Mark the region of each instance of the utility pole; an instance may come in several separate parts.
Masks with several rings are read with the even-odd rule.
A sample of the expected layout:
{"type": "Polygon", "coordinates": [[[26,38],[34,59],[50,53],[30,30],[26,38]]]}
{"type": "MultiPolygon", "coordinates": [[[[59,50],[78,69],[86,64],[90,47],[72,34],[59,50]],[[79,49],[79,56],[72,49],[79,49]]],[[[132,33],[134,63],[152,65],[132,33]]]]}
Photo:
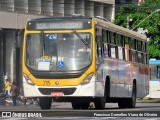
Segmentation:
{"type": "Polygon", "coordinates": [[[158,9],[156,10],[149,15],[144,19],[137,25],[131,30],[134,30],[136,28],[148,18],[156,12],[159,12],[160,10],[160,9],[158,9]]]}
{"type": "Polygon", "coordinates": [[[127,16],[127,19],[126,28],[129,29],[129,16],[127,16]]]}
{"type": "Polygon", "coordinates": [[[127,21],[126,26],[127,29],[131,29],[130,26],[130,22],[132,21],[131,17],[130,19],[128,15],[127,17],[127,21]]]}

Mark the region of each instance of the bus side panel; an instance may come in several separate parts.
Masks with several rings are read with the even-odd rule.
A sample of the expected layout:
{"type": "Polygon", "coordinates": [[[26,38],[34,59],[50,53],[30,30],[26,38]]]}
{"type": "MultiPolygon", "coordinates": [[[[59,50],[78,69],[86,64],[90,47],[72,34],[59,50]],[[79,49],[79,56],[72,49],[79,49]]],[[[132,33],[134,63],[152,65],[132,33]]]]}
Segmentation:
{"type": "Polygon", "coordinates": [[[98,66],[97,73],[96,77],[97,81],[103,81],[102,84],[103,82],[103,87],[101,88],[102,90],[103,95],[104,93],[106,77],[109,76],[110,78],[110,97],[116,97],[116,91],[118,80],[118,73],[117,75],[118,71],[117,60],[106,58],[104,58],[103,62],[99,68],[98,66]]]}
{"type": "Polygon", "coordinates": [[[132,72],[131,70],[133,69],[130,69],[129,71],[130,66],[131,65],[124,61],[121,61],[113,59],[107,58],[106,61],[108,68],[109,68],[107,72],[109,73],[105,73],[105,76],[109,75],[110,77],[111,84],[110,89],[110,97],[114,97],[121,98],[126,97],[130,97],[132,96],[128,93],[132,91],[132,86],[133,80],[130,78],[129,78],[132,72]]]}
{"type": "MultiPolygon", "coordinates": [[[[141,67],[138,66],[138,65],[130,63],[130,62],[119,61],[114,59],[106,58],[105,57],[103,64],[98,70],[97,73],[97,77],[95,78],[99,79],[100,78],[105,81],[107,75],[108,76],[110,77],[110,97],[116,97],[118,98],[127,97],[127,98],[132,96],[133,80],[136,80],[137,90],[137,97],[145,97],[148,93],[148,89],[149,85],[148,84],[149,76],[147,70],[149,68],[145,67],[144,66],[141,72],[141,67]]],[[[105,83],[104,84],[105,86],[105,83]]]]}
{"type": "Polygon", "coordinates": [[[118,98],[119,97],[129,97],[130,96],[129,93],[130,89],[132,85],[132,81],[128,78],[130,74],[130,71],[127,70],[128,64],[127,62],[120,60],[119,59],[118,66],[118,72],[119,70],[118,75],[119,75],[118,82],[119,80],[116,92],[118,98]]]}
{"type": "Polygon", "coordinates": [[[104,96],[104,89],[105,83],[103,73],[103,69],[104,63],[103,62],[101,63],[98,65],[97,64],[97,69],[95,79],[96,82],[94,83],[96,84],[95,87],[96,96],[102,96],[100,97],[104,96]]]}
{"type": "Polygon", "coordinates": [[[137,77],[136,75],[137,87],[137,96],[138,98],[142,98],[146,96],[148,94],[149,90],[149,71],[148,67],[141,66],[137,66],[136,69],[137,77]]]}

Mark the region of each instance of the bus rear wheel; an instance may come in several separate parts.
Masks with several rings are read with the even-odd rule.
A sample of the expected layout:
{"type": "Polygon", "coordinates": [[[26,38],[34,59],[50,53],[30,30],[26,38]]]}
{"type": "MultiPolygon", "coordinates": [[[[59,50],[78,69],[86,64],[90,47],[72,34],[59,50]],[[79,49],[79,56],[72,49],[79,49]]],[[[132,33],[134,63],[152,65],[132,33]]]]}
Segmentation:
{"type": "Polygon", "coordinates": [[[128,99],[128,108],[135,108],[136,104],[136,84],[133,84],[132,97],[128,99]]]}
{"type": "Polygon", "coordinates": [[[118,104],[119,108],[127,108],[127,103],[125,102],[128,102],[124,99],[122,99],[118,101],[118,104]]]}
{"type": "Polygon", "coordinates": [[[52,99],[53,98],[45,97],[43,98],[39,98],[39,102],[40,108],[44,110],[51,109],[52,99]]]}

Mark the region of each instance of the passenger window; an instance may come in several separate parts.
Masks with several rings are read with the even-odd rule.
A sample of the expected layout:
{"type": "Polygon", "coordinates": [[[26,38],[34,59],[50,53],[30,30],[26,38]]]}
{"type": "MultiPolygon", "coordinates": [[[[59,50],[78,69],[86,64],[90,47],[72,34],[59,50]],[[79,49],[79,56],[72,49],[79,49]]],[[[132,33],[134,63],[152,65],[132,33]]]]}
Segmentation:
{"type": "Polygon", "coordinates": [[[118,34],[117,33],[117,38],[116,36],[117,40],[116,38],[117,44],[119,46],[123,46],[123,36],[118,34]]]}
{"type": "Polygon", "coordinates": [[[111,56],[112,58],[116,58],[116,46],[112,45],[111,46],[111,56]]]}
{"type": "Polygon", "coordinates": [[[137,58],[136,60],[136,51],[135,50],[131,50],[131,55],[132,59],[131,57],[132,62],[136,62],[137,58]]]}
{"type": "Polygon", "coordinates": [[[138,41],[137,44],[137,49],[138,51],[142,51],[142,41],[138,41]]]}
{"type": "Polygon", "coordinates": [[[96,50],[97,48],[97,57],[103,57],[103,44],[102,33],[102,29],[100,28],[96,28],[96,39],[97,45],[96,50]]]}
{"type": "Polygon", "coordinates": [[[109,57],[109,49],[108,44],[104,43],[104,56],[105,58],[109,57]]]}
{"type": "Polygon", "coordinates": [[[134,39],[130,39],[130,45],[131,49],[135,49],[134,50],[136,49],[136,43],[135,45],[136,41],[134,39]]]}
{"type": "Polygon", "coordinates": [[[102,37],[104,43],[108,43],[108,34],[107,36],[108,32],[109,31],[103,30],[102,37]]]}
{"type": "Polygon", "coordinates": [[[125,55],[126,61],[130,61],[130,52],[129,39],[128,37],[125,37],[125,55]]]}
{"type": "Polygon", "coordinates": [[[116,34],[112,32],[110,32],[110,41],[111,39],[110,43],[112,44],[115,44],[115,40],[116,34]]]}
{"type": "Polygon", "coordinates": [[[121,60],[123,60],[124,56],[123,58],[123,48],[118,46],[118,58],[121,60]]]}

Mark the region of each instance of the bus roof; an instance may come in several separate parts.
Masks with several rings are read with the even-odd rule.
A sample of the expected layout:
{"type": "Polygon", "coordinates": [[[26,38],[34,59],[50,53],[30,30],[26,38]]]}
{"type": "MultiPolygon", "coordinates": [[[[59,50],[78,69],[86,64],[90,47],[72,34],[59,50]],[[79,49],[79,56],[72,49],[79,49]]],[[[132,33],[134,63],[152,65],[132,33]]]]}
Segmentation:
{"type": "Polygon", "coordinates": [[[65,16],[61,17],[48,17],[38,18],[27,20],[30,21],[49,21],[53,19],[56,20],[61,20],[59,19],[68,20],[73,19],[77,20],[82,19],[94,19],[95,23],[96,24],[102,26],[107,28],[105,29],[111,30],[111,31],[119,33],[123,35],[137,39],[141,39],[142,40],[147,41],[147,37],[146,36],[134,31],[128,29],[114,24],[108,21],[105,21],[99,18],[92,17],[76,16],[68,16],[64,17],[65,16]]]}
{"type": "Polygon", "coordinates": [[[61,19],[65,20],[74,19],[92,19],[92,17],[88,17],[78,16],[69,16],[57,17],[51,16],[53,17],[47,17],[37,18],[27,20],[29,21],[45,21],[49,20],[49,21],[53,19],[55,20],[58,19],[56,20],[61,19]]]}
{"type": "Polygon", "coordinates": [[[119,33],[123,35],[137,39],[140,39],[144,41],[147,41],[147,39],[146,35],[143,35],[139,33],[128,29],[114,24],[110,22],[102,20],[98,18],[93,18],[95,19],[95,23],[101,26],[106,27],[106,29],[110,30],[114,32],[119,33]]]}

